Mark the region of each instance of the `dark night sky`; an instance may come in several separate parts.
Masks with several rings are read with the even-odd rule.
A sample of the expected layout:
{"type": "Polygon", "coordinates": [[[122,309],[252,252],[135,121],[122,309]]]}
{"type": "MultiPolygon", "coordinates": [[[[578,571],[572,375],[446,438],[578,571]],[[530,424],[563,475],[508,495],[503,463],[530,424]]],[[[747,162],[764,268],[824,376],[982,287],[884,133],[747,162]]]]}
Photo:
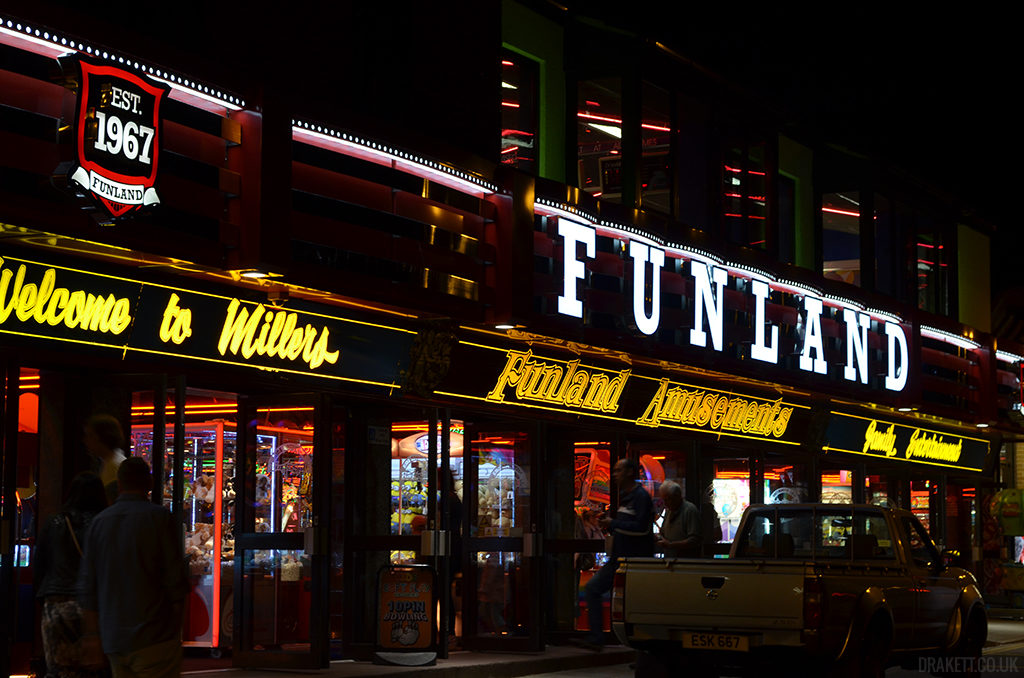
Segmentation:
{"type": "Polygon", "coordinates": [[[1015,206],[1010,199],[1019,183],[1019,135],[1016,131],[1019,104],[1012,101],[1021,61],[1015,29],[1005,17],[966,13],[945,16],[899,11],[880,13],[845,11],[809,12],[803,5],[799,10],[774,10],[760,14],[750,9],[671,22],[661,29],[664,40],[677,45],[691,58],[743,84],[797,118],[826,130],[829,139],[884,157],[928,180],[933,185],[961,196],[967,205],[997,224],[1000,231],[1014,229],[1015,206]]]}

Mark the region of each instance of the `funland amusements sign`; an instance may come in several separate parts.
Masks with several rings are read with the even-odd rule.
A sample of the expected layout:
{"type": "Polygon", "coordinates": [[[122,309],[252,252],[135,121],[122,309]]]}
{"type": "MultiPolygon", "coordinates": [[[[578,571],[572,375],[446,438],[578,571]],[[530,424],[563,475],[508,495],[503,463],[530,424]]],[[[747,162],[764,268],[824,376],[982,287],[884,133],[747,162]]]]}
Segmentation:
{"type": "MultiPolygon", "coordinates": [[[[906,388],[910,367],[907,332],[899,318],[888,312],[867,310],[853,301],[827,297],[794,283],[776,280],[766,273],[723,263],[713,255],[682,246],[666,244],[633,230],[602,224],[601,229],[622,240],[622,253],[632,264],[626,263],[626,288],[632,290],[632,325],[643,335],[653,335],[661,328],[662,276],[668,256],[685,260],[679,274],[692,278],[692,324],[687,335],[690,346],[722,352],[725,345],[725,291],[732,277],[735,287],[751,297],[754,335],[745,356],[759,365],[777,367],[780,362],[780,327],[768,320],[767,306],[773,290],[793,294],[800,304],[797,338],[798,369],[805,373],[829,376],[830,366],[825,356],[825,336],[822,330],[823,317],[833,317],[843,326],[839,339],[846,362],[834,366],[843,380],[899,393],[906,388]],[[870,365],[869,336],[872,332],[879,335],[877,344],[886,348],[880,365],[870,365]],[[869,376],[882,373],[884,367],[884,378],[875,381],[869,376]]],[[[557,234],[561,241],[562,287],[557,299],[557,314],[582,319],[585,312],[580,288],[588,281],[588,263],[595,259],[599,226],[565,206],[538,202],[534,205],[538,214],[558,217],[557,234]]]]}

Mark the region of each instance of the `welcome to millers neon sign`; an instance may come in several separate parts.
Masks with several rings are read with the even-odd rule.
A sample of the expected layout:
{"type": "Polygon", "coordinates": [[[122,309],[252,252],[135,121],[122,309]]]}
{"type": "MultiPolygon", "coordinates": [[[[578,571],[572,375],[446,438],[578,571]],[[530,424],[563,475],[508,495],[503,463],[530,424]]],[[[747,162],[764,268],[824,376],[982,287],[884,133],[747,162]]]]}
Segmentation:
{"type": "MultiPolygon", "coordinates": [[[[557,231],[563,242],[563,291],[557,299],[558,314],[579,318],[583,317],[583,304],[577,293],[578,282],[586,277],[586,260],[595,258],[597,229],[584,223],[585,218],[558,206],[538,201],[535,205],[537,213],[558,216],[557,231]],[[579,253],[581,249],[586,253],[582,259],[579,253]]],[[[665,264],[667,248],[659,245],[649,238],[638,234],[636,238],[629,238],[626,250],[632,261],[632,301],[633,323],[641,333],[651,335],[658,331],[660,324],[661,292],[661,274],[665,264]]],[[[710,334],[711,349],[723,351],[724,301],[729,272],[709,259],[690,258],[689,273],[694,282],[693,323],[689,333],[689,344],[707,348],[710,334]]],[[[872,316],[855,308],[843,307],[842,312],[845,334],[846,360],[841,374],[846,381],[869,384],[868,334],[872,316]]],[[[803,332],[800,341],[798,367],[802,371],[823,375],[828,375],[828,365],[824,355],[822,320],[825,299],[803,292],[803,332]]],[[[766,321],[766,305],[771,287],[769,282],[752,275],[747,288],[753,297],[755,337],[749,348],[749,358],[772,365],[779,363],[779,327],[766,321]]],[[[909,370],[909,356],[906,332],[897,319],[881,319],[882,329],[887,341],[887,370],[884,380],[884,389],[899,392],[906,387],[909,370]]]]}

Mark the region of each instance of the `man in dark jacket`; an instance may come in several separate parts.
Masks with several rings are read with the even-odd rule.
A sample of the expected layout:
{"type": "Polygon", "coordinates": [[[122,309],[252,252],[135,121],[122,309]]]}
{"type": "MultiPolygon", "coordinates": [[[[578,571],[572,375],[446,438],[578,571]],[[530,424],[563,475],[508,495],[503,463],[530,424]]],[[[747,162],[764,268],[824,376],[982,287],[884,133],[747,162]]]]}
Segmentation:
{"type": "Polygon", "coordinates": [[[603,624],[602,597],[611,589],[619,557],[638,556],[652,556],[654,547],[652,527],[653,519],[653,502],[649,494],[636,480],[638,469],[634,460],[625,457],[615,464],[612,474],[619,492],[619,503],[615,518],[605,516],[600,519],[600,526],[612,536],[612,548],[607,561],[584,587],[584,595],[587,605],[589,631],[587,637],[576,644],[594,651],[600,651],[603,647],[603,624]]]}
{"type": "Polygon", "coordinates": [[[188,586],[180,527],[165,508],[147,501],[151,480],[149,465],[140,457],[130,457],[118,467],[117,478],[120,493],[115,504],[94,517],[87,534],[79,581],[79,600],[83,610],[83,654],[89,655],[94,666],[102,661],[100,646],[109,659],[114,678],[130,676],[153,678],[180,675],[182,609],[188,586]]]}

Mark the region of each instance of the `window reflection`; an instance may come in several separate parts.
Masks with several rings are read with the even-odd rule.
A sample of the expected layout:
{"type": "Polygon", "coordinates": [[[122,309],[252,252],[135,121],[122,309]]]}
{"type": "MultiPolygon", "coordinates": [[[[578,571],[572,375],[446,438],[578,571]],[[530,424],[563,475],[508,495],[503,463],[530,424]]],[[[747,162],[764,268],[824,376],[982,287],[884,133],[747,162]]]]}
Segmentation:
{"type": "Polygon", "coordinates": [[[539,66],[535,61],[509,50],[503,50],[501,64],[501,162],[534,174],[537,170],[539,146],[539,66]]]}
{"type": "Polygon", "coordinates": [[[722,179],[723,183],[723,217],[725,229],[731,242],[756,249],[765,249],[767,245],[767,185],[766,148],[764,143],[748,144],[734,142],[726,145],[723,155],[722,179]]]}
{"type": "Polygon", "coordinates": [[[861,202],[859,190],[824,194],[822,198],[823,275],[828,278],[859,286],[861,282],[860,224],[861,202]]]}
{"type": "Polygon", "coordinates": [[[623,189],[622,162],[622,124],[621,83],[619,79],[607,78],[580,82],[578,90],[577,111],[577,130],[579,185],[588,193],[606,200],[621,202],[623,189]]]}
{"type": "Polygon", "coordinates": [[[670,143],[671,135],[669,94],[664,90],[645,82],[643,86],[643,103],[641,127],[642,155],[640,173],[641,208],[671,214],[671,192],[672,176],[670,160],[670,143]]]}

